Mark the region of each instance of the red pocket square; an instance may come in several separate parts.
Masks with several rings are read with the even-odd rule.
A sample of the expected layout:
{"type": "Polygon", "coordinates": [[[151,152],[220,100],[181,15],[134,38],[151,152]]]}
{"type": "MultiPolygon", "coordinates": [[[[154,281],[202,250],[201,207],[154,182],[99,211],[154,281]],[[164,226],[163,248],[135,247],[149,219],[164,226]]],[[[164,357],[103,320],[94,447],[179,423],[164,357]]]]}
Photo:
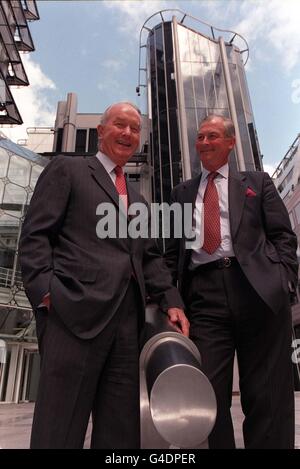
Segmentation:
{"type": "Polygon", "coordinates": [[[256,195],[255,191],[249,187],[248,187],[246,191],[246,196],[249,197],[255,197],[256,195]]]}

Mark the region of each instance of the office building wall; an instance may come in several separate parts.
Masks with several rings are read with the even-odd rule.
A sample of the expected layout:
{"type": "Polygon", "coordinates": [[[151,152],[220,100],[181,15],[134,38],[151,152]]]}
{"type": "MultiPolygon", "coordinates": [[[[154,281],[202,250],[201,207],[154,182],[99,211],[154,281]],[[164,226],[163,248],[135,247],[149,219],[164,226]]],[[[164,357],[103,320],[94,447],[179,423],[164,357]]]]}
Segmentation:
{"type": "MultiPolygon", "coordinates": [[[[298,247],[297,252],[298,262],[300,262],[300,177],[300,134],[298,134],[279,164],[272,176],[275,185],[287,208],[289,215],[292,227],[297,236],[298,242],[298,247]]],[[[294,339],[300,341],[300,302],[292,306],[293,328],[294,339]]],[[[300,390],[300,363],[295,363],[294,366],[295,390],[300,390]]],[[[300,280],[298,283],[298,295],[300,300],[299,290],[300,280]]]]}

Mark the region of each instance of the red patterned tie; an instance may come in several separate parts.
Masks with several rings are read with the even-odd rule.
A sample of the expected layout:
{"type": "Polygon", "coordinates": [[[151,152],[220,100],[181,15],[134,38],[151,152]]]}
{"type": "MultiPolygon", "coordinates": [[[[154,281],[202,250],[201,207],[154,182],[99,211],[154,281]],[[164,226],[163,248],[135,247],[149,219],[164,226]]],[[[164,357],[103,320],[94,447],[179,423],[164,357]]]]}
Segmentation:
{"type": "Polygon", "coordinates": [[[204,242],[202,248],[204,250],[211,255],[220,245],[221,241],[220,218],[220,214],[219,199],[217,189],[214,182],[214,178],[219,174],[217,172],[213,172],[208,175],[208,179],[207,186],[205,192],[203,201],[204,205],[204,242]]]}
{"type": "Polygon", "coordinates": [[[127,194],[126,182],[122,167],[118,166],[117,165],[114,169],[116,176],[115,185],[118,192],[125,206],[126,211],[128,207],[127,194]]]}

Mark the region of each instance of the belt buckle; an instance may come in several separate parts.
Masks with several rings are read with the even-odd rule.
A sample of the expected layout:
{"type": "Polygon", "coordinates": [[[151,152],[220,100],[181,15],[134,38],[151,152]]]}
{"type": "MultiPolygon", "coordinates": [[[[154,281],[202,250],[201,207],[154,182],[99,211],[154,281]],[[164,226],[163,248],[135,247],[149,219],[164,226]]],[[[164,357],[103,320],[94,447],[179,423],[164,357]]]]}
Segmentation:
{"type": "Polygon", "coordinates": [[[223,266],[226,268],[230,267],[232,262],[231,263],[231,259],[228,257],[224,257],[223,260],[223,266]]]}

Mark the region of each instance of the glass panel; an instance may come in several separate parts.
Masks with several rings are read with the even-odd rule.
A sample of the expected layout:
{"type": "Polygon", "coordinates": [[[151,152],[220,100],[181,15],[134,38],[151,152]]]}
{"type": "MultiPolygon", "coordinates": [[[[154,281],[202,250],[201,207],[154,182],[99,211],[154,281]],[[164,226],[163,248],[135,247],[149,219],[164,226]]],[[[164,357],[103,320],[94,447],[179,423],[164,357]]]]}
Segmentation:
{"type": "MultiPolygon", "coordinates": [[[[198,107],[197,110],[197,118],[198,126],[199,128],[200,124],[205,117],[207,117],[208,112],[208,108],[206,107],[198,107]]],[[[195,137],[196,139],[196,134],[195,137]]],[[[197,130],[198,132],[198,129],[197,130]]]]}
{"type": "Polygon", "coordinates": [[[161,193],[160,186],[159,148],[158,118],[157,86],[156,62],[155,39],[154,34],[149,35],[150,64],[151,78],[152,116],[153,118],[152,122],[153,128],[152,127],[153,132],[151,136],[151,151],[153,171],[154,176],[153,179],[153,188],[154,202],[160,202],[161,193]]]}
{"type": "Polygon", "coordinates": [[[56,152],[61,152],[62,148],[63,134],[63,130],[62,128],[58,128],[57,137],[56,148],[56,152]]]}
{"type": "MultiPolygon", "coordinates": [[[[11,272],[8,271],[13,269],[14,261],[16,251],[7,247],[5,247],[4,243],[9,241],[9,237],[7,240],[1,233],[0,240],[0,266],[2,273],[2,283],[0,279],[0,286],[3,286],[4,268],[6,271],[6,286],[9,286],[8,283],[11,279],[11,272]]],[[[16,238],[14,241],[16,242],[16,238]]]]}
{"type": "Polygon", "coordinates": [[[0,204],[2,204],[3,200],[4,184],[2,180],[0,178],[0,204]]]}
{"type": "Polygon", "coordinates": [[[229,107],[227,96],[226,86],[225,81],[223,70],[221,62],[217,62],[219,63],[215,64],[214,77],[215,88],[217,96],[217,103],[219,108],[224,108],[228,109],[229,107]]]}
{"type": "Polygon", "coordinates": [[[9,156],[6,150],[5,149],[0,147],[0,177],[6,177],[9,160],[9,156]]]}
{"type": "Polygon", "coordinates": [[[40,166],[35,165],[31,167],[33,168],[32,169],[30,179],[30,186],[33,190],[35,186],[39,177],[42,172],[44,168],[40,166]]]}
{"type": "Polygon", "coordinates": [[[205,68],[206,72],[203,77],[204,81],[204,86],[207,103],[207,107],[213,108],[217,107],[217,99],[215,90],[215,86],[213,77],[212,68],[214,64],[206,64],[205,68]]]}
{"type": "MultiPolygon", "coordinates": [[[[155,39],[154,37],[155,45],[154,55],[155,65],[155,81],[154,85],[155,99],[155,110],[153,114],[157,119],[157,125],[154,129],[154,139],[158,138],[156,143],[155,141],[155,149],[154,158],[155,164],[154,169],[155,191],[155,201],[161,202],[163,200],[162,185],[161,160],[161,124],[160,120],[161,114],[161,105],[163,109],[165,106],[162,101],[162,97],[161,93],[164,89],[160,89],[160,84],[163,79],[162,73],[161,62],[163,52],[162,49],[162,25],[155,29],[155,39]]],[[[162,136],[163,137],[165,136],[164,132],[162,136]]]]}
{"type": "Polygon", "coordinates": [[[188,30],[184,27],[178,25],[177,32],[178,30],[178,40],[180,57],[180,61],[185,62],[190,60],[189,42],[188,39],[188,30]]]}
{"type": "Polygon", "coordinates": [[[33,191],[31,189],[27,194],[26,206],[28,207],[30,203],[31,199],[33,195],[33,191]]]}
{"type": "Polygon", "coordinates": [[[209,40],[199,34],[198,36],[199,50],[199,56],[198,60],[200,60],[200,62],[209,62],[210,60],[209,48],[208,44],[209,40]]]}
{"type": "Polygon", "coordinates": [[[259,171],[263,170],[262,164],[259,147],[257,135],[256,130],[253,123],[249,121],[248,126],[248,128],[251,146],[256,169],[259,171]]]}
{"type": "MultiPolygon", "coordinates": [[[[10,309],[0,309],[3,314],[0,319],[1,331],[14,334],[22,332],[20,315],[24,314],[19,308],[27,308],[26,315],[30,317],[32,313],[28,300],[25,294],[22,282],[20,268],[18,264],[17,253],[17,245],[20,233],[20,220],[24,210],[24,205],[28,197],[28,188],[31,176],[32,192],[38,177],[42,171],[43,167],[26,159],[26,151],[22,152],[25,156],[21,157],[13,153],[13,148],[10,154],[4,149],[0,147],[0,262],[0,288],[1,292],[0,301],[0,305],[9,305],[10,309]]],[[[28,320],[25,320],[25,324],[29,324],[28,320]]],[[[29,192],[29,198],[33,193],[29,192]]],[[[29,154],[28,159],[32,158],[29,154]]],[[[11,142],[7,141],[7,145],[11,142]]]]}
{"type": "Polygon", "coordinates": [[[181,160],[181,156],[180,152],[178,127],[177,114],[176,109],[170,109],[169,112],[170,137],[171,141],[171,159],[172,167],[173,183],[173,187],[181,182],[181,168],[180,164],[181,160]]]}
{"type": "Polygon", "coordinates": [[[228,63],[232,63],[236,64],[237,54],[235,48],[233,46],[226,45],[225,44],[226,52],[228,63]]]}
{"type": "Polygon", "coordinates": [[[7,210],[1,209],[0,212],[0,225],[12,225],[16,226],[20,223],[20,219],[22,215],[22,209],[20,205],[16,205],[14,210],[7,210]],[[20,208],[18,210],[17,206],[18,207],[20,208]]]}
{"type": "MultiPolygon", "coordinates": [[[[21,206],[25,204],[27,198],[27,194],[24,188],[18,186],[10,183],[5,185],[4,191],[3,204],[2,208],[3,208],[7,205],[16,204],[21,206]]],[[[6,210],[10,210],[9,206],[6,210]]]]}
{"type": "Polygon", "coordinates": [[[182,63],[181,64],[181,69],[183,84],[184,93],[185,107],[188,108],[194,107],[193,85],[192,80],[192,74],[191,63],[189,62],[184,62],[182,63]]]}
{"type": "Polygon", "coordinates": [[[8,173],[8,177],[10,181],[20,185],[24,187],[28,185],[29,185],[29,179],[30,175],[31,163],[25,159],[18,156],[13,155],[10,160],[9,168],[8,173]]]}
{"type": "Polygon", "coordinates": [[[194,62],[198,62],[199,60],[200,52],[199,47],[198,34],[194,33],[193,31],[189,31],[188,37],[189,41],[190,55],[190,60],[194,62]]]}
{"type": "Polygon", "coordinates": [[[3,304],[9,304],[19,288],[22,286],[21,275],[19,271],[14,270],[18,239],[19,235],[19,220],[6,213],[1,210],[0,215],[0,283],[1,293],[0,302],[3,304]],[[11,287],[17,284],[17,289],[14,291],[10,290],[11,287]]]}
{"type": "Polygon", "coordinates": [[[251,104],[248,87],[247,85],[245,72],[244,71],[241,67],[237,67],[239,78],[241,90],[243,97],[245,112],[249,115],[248,120],[249,118],[248,122],[252,120],[253,118],[253,114],[251,104]]]}
{"type": "Polygon", "coordinates": [[[233,64],[229,64],[230,75],[231,79],[234,98],[237,116],[238,123],[243,151],[245,166],[246,170],[255,170],[255,166],[251,147],[246,119],[243,106],[243,100],[239,83],[237,71],[237,66],[233,64]]]}
{"type": "Polygon", "coordinates": [[[78,153],[85,153],[86,151],[87,129],[77,129],[76,135],[75,152],[78,153]]]}
{"type": "Polygon", "coordinates": [[[91,128],[90,130],[89,128],[89,137],[88,152],[92,153],[96,153],[98,148],[98,136],[97,129],[95,129],[91,128]]]}
{"type": "Polygon", "coordinates": [[[195,109],[187,109],[186,112],[187,123],[188,135],[188,140],[189,150],[191,165],[191,172],[193,177],[199,174],[200,166],[199,158],[196,151],[195,146],[196,137],[197,133],[197,122],[196,118],[195,109]]]}
{"type": "Polygon", "coordinates": [[[172,185],[171,184],[170,152],[169,134],[168,129],[167,97],[166,94],[165,68],[164,39],[161,28],[156,31],[157,62],[157,81],[158,89],[159,121],[160,143],[161,184],[162,186],[162,201],[168,202],[172,185]]]}
{"type": "Polygon", "coordinates": [[[205,68],[206,70],[205,64],[201,63],[192,63],[192,71],[194,82],[194,87],[196,103],[195,103],[197,107],[207,107],[206,94],[205,94],[203,77],[206,71],[205,68]]]}
{"type": "Polygon", "coordinates": [[[208,40],[208,44],[210,60],[208,61],[213,62],[219,62],[220,60],[220,51],[219,44],[212,41],[213,40],[208,40]]]}
{"type": "Polygon", "coordinates": [[[172,71],[174,71],[173,52],[172,30],[172,24],[168,22],[164,24],[164,37],[165,53],[165,57],[166,63],[170,64],[172,67],[172,71]]]}
{"type": "Polygon", "coordinates": [[[26,309],[14,308],[15,309],[4,307],[0,307],[0,333],[3,334],[18,335],[29,326],[32,316],[31,311],[26,309]]]}
{"type": "Polygon", "coordinates": [[[166,64],[165,63],[166,71],[166,77],[168,116],[168,125],[170,142],[169,143],[169,158],[171,162],[172,180],[173,185],[169,186],[169,194],[174,186],[181,182],[181,176],[180,163],[181,159],[179,141],[177,113],[177,96],[175,82],[173,78],[174,71],[173,52],[172,31],[172,27],[171,23],[164,23],[164,40],[166,64]]]}

